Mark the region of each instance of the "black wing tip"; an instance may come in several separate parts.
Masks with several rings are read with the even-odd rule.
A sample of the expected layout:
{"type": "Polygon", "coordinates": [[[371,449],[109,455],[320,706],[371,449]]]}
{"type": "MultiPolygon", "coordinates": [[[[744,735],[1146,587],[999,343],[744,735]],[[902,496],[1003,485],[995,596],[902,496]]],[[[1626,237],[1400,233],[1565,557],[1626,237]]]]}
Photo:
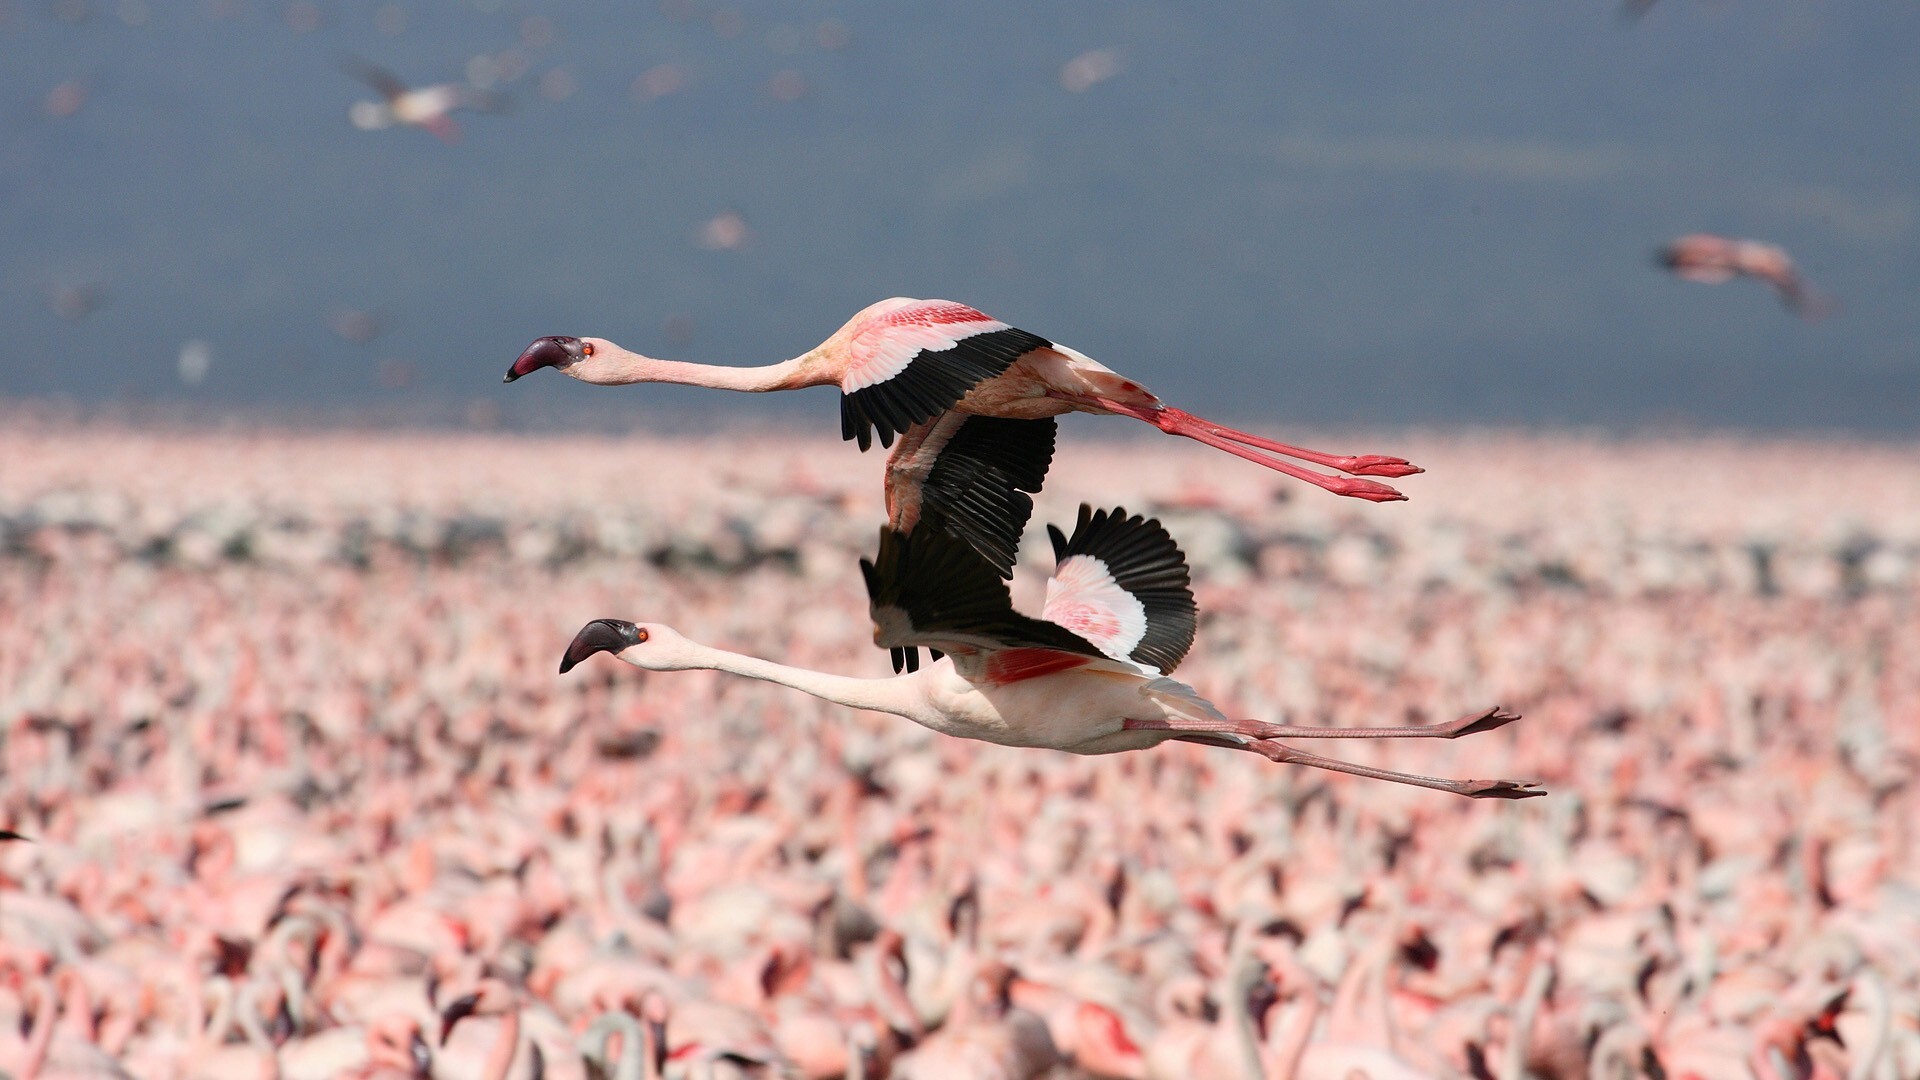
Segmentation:
{"type": "Polygon", "coordinates": [[[1094,656],[1103,655],[1095,646],[1062,627],[1015,612],[1006,582],[960,537],[923,527],[908,535],[883,527],[873,604],[901,609],[906,614],[911,638],[898,639],[902,648],[925,647],[933,651],[935,642],[996,643],[986,647],[1042,647],[1094,656]]]}
{"type": "Polygon", "coordinates": [[[1165,672],[1175,669],[1190,650],[1197,633],[1197,608],[1191,589],[1191,576],[1183,552],[1159,520],[1128,512],[1124,506],[1098,510],[1082,503],[1073,534],[1062,542],[1059,531],[1050,526],[1058,561],[1081,554],[1102,561],[1115,583],[1142,603],[1147,623],[1146,631],[1127,657],[1165,672]]]}

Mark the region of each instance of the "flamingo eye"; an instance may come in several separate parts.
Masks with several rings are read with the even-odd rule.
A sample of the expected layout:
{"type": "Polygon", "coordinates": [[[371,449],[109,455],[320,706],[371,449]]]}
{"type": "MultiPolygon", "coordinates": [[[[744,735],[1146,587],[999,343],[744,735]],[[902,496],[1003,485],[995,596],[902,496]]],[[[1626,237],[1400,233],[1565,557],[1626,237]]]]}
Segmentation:
{"type": "Polygon", "coordinates": [[[642,627],[636,630],[637,643],[645,643],[649,637],[648,631],[642,627]]]}
{"type": "Polygon", "coordinates": [[[583,343],[582,348],[583,355],[590,357],[594,354],[594,348],[592,344],[588,343],[583,343]]]}

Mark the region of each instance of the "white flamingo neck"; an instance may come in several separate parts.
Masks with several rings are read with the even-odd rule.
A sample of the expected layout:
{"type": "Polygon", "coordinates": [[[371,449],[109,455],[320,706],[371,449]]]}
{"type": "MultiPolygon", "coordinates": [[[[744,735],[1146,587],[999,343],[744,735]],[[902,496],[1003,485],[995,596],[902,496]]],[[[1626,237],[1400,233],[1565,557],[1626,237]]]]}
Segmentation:
{"type": "Polygon", "coordinates": [[[808,368],[812,353],[773,365],[746,367],[701,364],[652,358],[623,349],[602,349],[599,355],[567,367],[566,373],[581,381],[601,385],[620,385],[638,383],[664,383],[748,392],[768,392],[832,382],[831,378],[810,378],[808,368]]]}
{"type": "Polygon", "coordinates": [[[699,667],[743,676],[786,686],[821,699],[850,707],[884,712],[919,721],[923,710],[918,707],[922,698],[912,690],[909,677],[874,679],[842,676],[795,667],[688,641],[685,657],[699,667]]]}

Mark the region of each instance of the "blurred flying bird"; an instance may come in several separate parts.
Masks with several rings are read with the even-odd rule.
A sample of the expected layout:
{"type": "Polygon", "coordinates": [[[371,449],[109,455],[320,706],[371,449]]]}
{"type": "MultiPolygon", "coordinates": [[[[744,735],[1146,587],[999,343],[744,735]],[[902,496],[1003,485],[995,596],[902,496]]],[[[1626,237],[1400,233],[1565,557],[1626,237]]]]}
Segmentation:
{"type": "Polygon", "coordinates": [[[699,245],[710,250],[723,251],[739,250],[746,246],[751,234],[744,217],[736,211],[725,211],[713,217],[702,225],[697,238],[699,245]]]}
{"type": "Polygon", "coordinates": [[[461,108],[494,112],[499,106],[499,99],[494,95],[463,84],[449,82],[410,89],[391,72],[355,59],[348,59],[341,64],[344,71],[366,83],[382,96],[382,101],[359,101],[349,107],[349,118],[356,128],[369,131],[382,130],[398,124],[420,127],[450,144],[458,140],[461,131],[449,114],[461,108]]]}
{"type": "Polygon", "coordinates": [[[49,304],[57,314],[68,321],[80,322],[106,305],[109,296],[103,284],[96,282],[86,282],[77,285],[55,284],[48,289],[49,304]]]}
{"type": "Polygon", "coordinates": [[[1733,239],[1711,234],[1687,234],[1671,242],[1657,253],[1656,262],[1682,279],[1707,284],[1719,284],[1738,276],[1752,277],[1771,285],[1789,310],[1804,318],[1817,319],[1831,313],[1835,306],[1833,300],[1813,292],[1782,247],[1757,241],[1733,239]]]}
{"type": "Polygon", "coordinates": [[[328,316],[328,327],[342,339],[356,345],[365,345],[380,336],[385,330],[385,318],[379,311],[363,310],[337,305],[328,316]]]}
{"type": "Polygon", "coordinates": [[[1120,73],[1121,61],[1119,51],[1111,49],[1097,49],[1080,54],[1067,62],[1060,71],[1059,80],[1062,88],[1072,93],[1082,93],[1120,73]]]}
{"type": "Polygon", "coordinates": [[[47,115],[57,119],[65,119],[78,113],[86,104],[90,94],[89,87],[85,80],[73,79],[61,83],[50,90],[44,99],[43,106],[47,115]]]}

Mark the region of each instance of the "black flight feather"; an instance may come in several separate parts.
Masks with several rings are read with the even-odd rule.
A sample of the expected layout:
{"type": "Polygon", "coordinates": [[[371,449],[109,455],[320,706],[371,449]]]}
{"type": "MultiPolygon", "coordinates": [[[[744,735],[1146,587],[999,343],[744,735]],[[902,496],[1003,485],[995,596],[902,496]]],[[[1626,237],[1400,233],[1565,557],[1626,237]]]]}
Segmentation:
{"type": "Polygon", "coordinates": [[[1118,586],[1141,602],[1146,616],[1146,632],[1128,656],[1131,660],[1169,673],[1178,665],[1193,645],[1197,623],[1197,611],[1183,554],[1159,521],[1129,514],[1123,507],[1098,511],[1083,503],[1071,538],[1050,524],[1048,530],[1057,563],[1079,554],[1099,559],[1118,586]]]}
{"type": "Polygon", "coordinates": [[[920,350],[902,370],[886,380],[842,396],[842,439],[856,440],[863,451],[869,449],[876,433],[883,448],[891,446],[894,436],[954,405],[977,385],[1002,374],[1025,353],[1051,346],[1048,340],[1014,328],[969,335],[945,350],[920,350]]]}

